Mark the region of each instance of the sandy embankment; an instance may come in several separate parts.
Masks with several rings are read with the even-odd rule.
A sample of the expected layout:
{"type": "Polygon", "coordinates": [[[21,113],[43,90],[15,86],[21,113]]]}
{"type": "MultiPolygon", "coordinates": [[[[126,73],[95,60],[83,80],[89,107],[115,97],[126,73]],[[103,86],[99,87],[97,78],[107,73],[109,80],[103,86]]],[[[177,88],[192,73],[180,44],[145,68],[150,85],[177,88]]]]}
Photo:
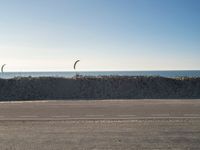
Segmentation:
{"type": "Polygon", "coordinates": [[[158,77],[83,77],[75,79],[73,78],[60,78],[46,77],[34,78],[28,77],[26,78],[0,79],[0,100],[32,100],[71,99],[163,99],[183,99],[187,98],[192,99],[200,98],[200,78],[178,78],[174,79],[158,77]]]}

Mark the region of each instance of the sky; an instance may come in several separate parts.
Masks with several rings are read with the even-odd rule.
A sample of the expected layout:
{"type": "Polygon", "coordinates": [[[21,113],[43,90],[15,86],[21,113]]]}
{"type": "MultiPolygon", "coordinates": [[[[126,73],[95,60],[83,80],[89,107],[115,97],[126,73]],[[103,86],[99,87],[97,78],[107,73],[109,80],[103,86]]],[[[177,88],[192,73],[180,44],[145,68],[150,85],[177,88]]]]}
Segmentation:
{"type": "Polygon", "coordinates": [[[200,70],[200,0],[0,0],[0,64],[7,64],[4,71],[73,71],[73,62],[80,58],[81,62],[77,65],[77,69],[81,71],[115,71],[148,70],[200,70]]]}

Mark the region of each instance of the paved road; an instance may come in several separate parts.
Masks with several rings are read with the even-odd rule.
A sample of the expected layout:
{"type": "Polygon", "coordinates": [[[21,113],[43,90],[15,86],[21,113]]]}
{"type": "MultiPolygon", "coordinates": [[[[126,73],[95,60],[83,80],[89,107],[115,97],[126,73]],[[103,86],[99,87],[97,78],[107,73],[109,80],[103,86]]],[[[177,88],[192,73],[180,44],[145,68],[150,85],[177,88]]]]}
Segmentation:
{"type": "Polygon", "coordinates": [[[127,120],[136,119],[196,119],[200,119],[200,100],[101,100],[97,101],[45,101],[23,102],[0,102],[0,120],[100,120],[98,119],[114,120],[129,119],[127,120]]]}
{"type": "Polygon", "coordinates": [[[0,150],[7,150],[67,150],[65,149],[74,150],[84,150],[82,149],[92,150],[96,149],[101,150],[130,150],[137,149],[141,150],[158,149],[166,150],[173,149],[179,150],[200,149],[200,100],[120,100],[112,100],[108,101],[62,101],[28,102],[0,102],[0,150]]]}

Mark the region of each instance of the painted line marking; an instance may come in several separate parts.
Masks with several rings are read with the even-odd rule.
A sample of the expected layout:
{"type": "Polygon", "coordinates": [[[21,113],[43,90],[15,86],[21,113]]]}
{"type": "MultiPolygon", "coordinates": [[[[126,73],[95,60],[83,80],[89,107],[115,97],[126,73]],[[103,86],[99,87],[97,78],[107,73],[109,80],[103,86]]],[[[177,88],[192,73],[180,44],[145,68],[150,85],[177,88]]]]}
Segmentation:
{"type": "Polygon", "coordinates": [[[137,115],[117,115],[120,117],[135,117],[137,115]]]}
{"type": "Polygon", "coordinates": [[[118,117],[104,118],[100,118],[84,117],[78,117],[76,118],[77,117],[67,118],[64,119],[68,120],[137,120],[144,119],[142,120],[149,119],[200,119],[200,117],[169,117],[165,116],[161,117],[157,116],[158,117],[130,117],[132,118],[128,117],[124,118],[126,117],[118,117]]]}
{"type": "Polygon", "coordinates": [[[69,118],[71,116],[67,115],[61,115],[57,116],[50,116],[53,118],[69,118]]]}
{"type": "Polygon", "coordinates": [[[170,116],[170,114],[151,114],[151,116],[170,116]]]}
{"type": "Polygon", "coordinates": [[[200,114],[184,114],[184,116],[200,116],[200,114]]]}
{"type": "Polygon", "coordinates": [[[1,101],[0,104],[17,104],[30,103],[46,103],[50,101],[1,101]]]}
{"type": "Polygon", "coordinates": [[[151,117],[135,117],[135,119],[139,118],[140,119],[196,119],[194,118],[199,119],[200,119],[200,115],[199,118],[197,115],[196,117],[194,116],[195,117],[190,116],[186,117],[188,116],[182,117],[180,117],[176,116],[178,117],[173,116],[175,117],[169,116],[153,116],[151,117]]]}
{"type": "Polygon", "coordinates": [[[39,116],[33,115],[23,115],[25,116],[20,116],[18,117],[25,118],[37,118],[39,116]]]}
{"type": "Polygon", "coordinates": [[[86,115],[84,116],[91,117],[104,117],[106,115],[86,115]]]}
{"type": "Polygon", "coordinates": [[[24,119],[41,120],[69,120],[69,121],[72,120],[104,120],[108,121],[111,120],[109,121],[118,120],[130,120],[128,121],[135,120],[144,120],[142,121],[148,120],[152,120],[156,121],[156,119],[163,119],[161,120],[168,119],[173,119],[177,120],[182,119],[200,119],[200,117],[196,116],[192,117],[165,117],[166,116],[160,117],[125,117],[127,118],[123,117],[111,117],[106,118],[90,117],[73,117],[69,118],[67,117],[59,116],[52,118],[53,117],[38,118],[40,117],[36,118],[32,117],[28,118],[22,116],[20,117],[13,117],[15,118],[8,117],[0,118],[0,120],[19,120],[23,119],[24,121],[24,119]]]}

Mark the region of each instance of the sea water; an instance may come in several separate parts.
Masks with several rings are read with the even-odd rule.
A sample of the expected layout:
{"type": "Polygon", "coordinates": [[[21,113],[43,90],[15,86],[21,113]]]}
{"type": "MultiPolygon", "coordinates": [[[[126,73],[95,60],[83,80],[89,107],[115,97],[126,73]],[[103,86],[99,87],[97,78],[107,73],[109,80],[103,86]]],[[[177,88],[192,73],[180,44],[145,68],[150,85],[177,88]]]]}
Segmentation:
{"type": "Polygon", "coordinates": [[[177,71],[79,71],[75,72],[71,71],[65,72],[8,72],[0,73],[0,78],[6,78],[23,77],[60,77],[71,78],[75,76],[77,74],[84,76],[157,76],[173,78],[176,77],[200,77],[200,70],[192,70],[188,71],[186,70],[182,71],[181,70],[177,71]]]}

